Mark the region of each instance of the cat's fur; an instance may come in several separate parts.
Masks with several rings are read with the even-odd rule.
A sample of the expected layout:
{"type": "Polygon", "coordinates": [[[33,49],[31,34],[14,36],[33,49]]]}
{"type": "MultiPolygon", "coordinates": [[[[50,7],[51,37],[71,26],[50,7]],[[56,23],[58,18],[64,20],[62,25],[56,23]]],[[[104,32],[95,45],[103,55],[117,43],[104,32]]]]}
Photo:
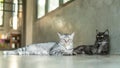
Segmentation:
{"type": "Polygon", "coordinates": [[[110,46],[110,41],[108,28],[106,31],[102,32],[98,32],[98,30],[95,31],[97,32],[95,45],[97,48],[97,54],[103,54],[101,55],[109,54],[110,46]]]}
{"type": "Polygon", "coordinates": [[[74,33],[73,33],[70,35],[66,34],[62,35],[58,33],[60,40],[60,42],[56,45],[58,46],[53,46],[50,50],[49,54],[52,55],[59,55],[61,52],[62,55],[71,54],[72,54],[73,50],[73,41],[74,33]],[[58,54],[58,52],[59,52],[59,53],[58,54]]]}
{"type": "Polygon", "coordinates": [[[94,45],[80,45],[74,48],[73,51],[73,55],[82,54],[94,55],[95,54],[101,54],[102,55],[109,54],[109,52],[110,44],[109,46],[110,41],[109,37],[109,33],[108,29],[103,32],[98,32],[98,30],[96,30],[96,40],[94,45]]]}
{"type": "Polygon", "coordinates": [[[63,35],[59,33],[58,34],[58,35],[60,39],[60,41],[58,43],[54,42],[43,43],[33,44],[29,45],[25,47],[19,48],[15,50],[7,51],[3,51],[3,54],[6,55],[61,55],[68,54],[72,54],[73,48],[73,41],[74,33],[70,34],[63,34],[63,35]]]}
{"type": "Polygon", "coordinates": [[[84,54],[92,55],[96,53],[96,47],[93,45],[80,45],[76,47],[75,47],[73,51],[73,55],[84,54]]]}

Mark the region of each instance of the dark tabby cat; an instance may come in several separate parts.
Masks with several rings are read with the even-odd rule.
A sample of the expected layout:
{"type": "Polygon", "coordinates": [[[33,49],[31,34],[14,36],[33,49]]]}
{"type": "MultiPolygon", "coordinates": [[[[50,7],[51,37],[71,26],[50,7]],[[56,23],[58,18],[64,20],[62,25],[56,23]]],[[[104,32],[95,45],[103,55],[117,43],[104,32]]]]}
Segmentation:
{"type": "Polygon", "coordinates": [[[92,55],[96,53],[96,51],[97,51],[95,46],[93,45],[81,45],[77,46],[77,47],[73,49],[73,55],[84,54],[92,55]]]}
{"type": "Polygon", "coordinates": [[[94,45],[80,45],[73,49],[73,55],[82,54],[89,54],[87,55],[99,54],[104,55],[109,54],[109,33],[108,28],[106,31],[102,32],[98,32],[98,30],[96,30],[96,34],[97,32],[96,36],[96,40],[94,45]]]}
{"type": "Polygon", "coordinates": [[[97,32],[95,45],[97,48],[97,52],[95,53],[105,55],[105,54],[109,54],[110,44],[109,32],[108,29],[103,32],[98,32],[98,30],[95,31],[97,32]]]}

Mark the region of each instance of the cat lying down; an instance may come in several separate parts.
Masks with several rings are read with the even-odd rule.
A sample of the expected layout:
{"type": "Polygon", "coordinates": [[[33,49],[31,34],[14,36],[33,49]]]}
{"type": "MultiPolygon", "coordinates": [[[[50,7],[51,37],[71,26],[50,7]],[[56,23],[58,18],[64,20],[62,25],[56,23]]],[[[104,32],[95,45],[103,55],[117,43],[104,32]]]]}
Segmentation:
{"type": "Polygon", "coordinates": [[[70,34],[62,34],[58,33],[58,34],[60,41],[58,43],[54,42],[43,43],[33,44],[20,48],[16,49],[17,50],[3,51],[3,55],[58,55],[56,56],[61,55],[71,55],[73,50],[73,41],[74,33],[70,34]]]}
{"type": "Polygon", "coordinates": [[[7,51],[3,51],[3,54],[6,55],[58,55],[56,56],[61,55],[71,55],[86,54],[91,55],[98,54],[105,55],[109,54],[110,44],[109,45],[110,41],[109,36],[109,31],[107,30],[103,32],[100,32],[96,31],[97,35],[96,33],[96,40],[94,45],[80,45],[74,48],[73,47],[73,41],[74,33],[70,34],[62,34],[58,33],[58,34],[60,41],[58,43],[54,42],[43,43],[33,44],[30,45],[25,47],[20,48],[15,50],[7,51]]]}
{"type": "Polygon", "coordinates": [[[109,32],[108,29],[103,32],[98,32],[98,30],[96,30],[96,34],[97,32],[96,36],[96,40],[94,45],[80,45],[76,47],[73,49],[73,54],[75,55],[82,54],[95,55],[93,54],[105,55],[109,54],[110,44],[109,32]]]}
{"type": "Polygon", "coordinates": [[[73,55],[86,54],[91,55],[95,54],[97,50],[95,46],[93,45],[82,45],[75,47],[73,50],[73,55]]]}

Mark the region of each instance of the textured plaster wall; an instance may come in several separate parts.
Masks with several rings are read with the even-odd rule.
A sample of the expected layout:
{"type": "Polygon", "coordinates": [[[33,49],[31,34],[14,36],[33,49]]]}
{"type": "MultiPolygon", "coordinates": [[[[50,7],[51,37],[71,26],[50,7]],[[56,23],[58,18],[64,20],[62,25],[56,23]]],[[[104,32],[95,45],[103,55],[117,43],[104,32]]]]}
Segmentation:
{"type": "Polygon", "coordinates": [[[95,17],[94,19],[97,24],[96,27],[99,31],[104,31],[105,29],[109,29],[110,33],[110,37],[111,41],[110,44],[111,42],[111,54],[120,54],[120,48],[119,50],[120,46],[120,36],[119,38],[120,34],[120,0],[94,0],[88,1],[90,0],[84,0],[84,1],[83,3],[85,6],[84,2],[85,3],[90,7],[88,8],[93,8],[94,10],[95,17]]]}
{"type": "Polygon", "coordinates": [[[66,6],[62,8],[60,8],[52,12],[46,16],[41,19],[39,19],[36,23],[36,28],[32,30],[37,30],[33,32],[33,43],[40,42],[57,41],[58,41],[58,39],[57,32],[66,33],[70,33],[75,32],[74,45],[75,46],[83,44],[94,44],[96,32],[96,28],[97,29],[100,31],[106,31],[104,30],[109,29],[110,33],[111,43],[111,54],[120,54],[120,20],[120,0],[75,0],[75,1],[66,6]]]}

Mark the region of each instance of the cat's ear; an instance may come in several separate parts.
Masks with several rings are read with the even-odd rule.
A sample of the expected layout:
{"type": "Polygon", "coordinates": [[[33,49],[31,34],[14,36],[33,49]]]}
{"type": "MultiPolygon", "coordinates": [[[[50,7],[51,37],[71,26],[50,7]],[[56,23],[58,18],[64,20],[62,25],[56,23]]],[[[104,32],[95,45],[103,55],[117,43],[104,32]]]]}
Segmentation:
{"type": "Polygon", "coordinates": [[[60,38],[61,36],[61,35],[58,31],[57,33],[60,38]]]}
{"type": "Polygon", "coordinates": [[[99,32],[96,28],[96,34],[100,33],[99,32]]]}
{"type": "Polygon", "coordinates": [[[71,38],[73,38],[75,34],[74,31],[71,35],[71,38]]]}
{"type": "Polygon", "coordinates": [[[104,33],[105,34],[109,35],[107,34],[109,34],[109,30],[107,28],[104,33]]]}

